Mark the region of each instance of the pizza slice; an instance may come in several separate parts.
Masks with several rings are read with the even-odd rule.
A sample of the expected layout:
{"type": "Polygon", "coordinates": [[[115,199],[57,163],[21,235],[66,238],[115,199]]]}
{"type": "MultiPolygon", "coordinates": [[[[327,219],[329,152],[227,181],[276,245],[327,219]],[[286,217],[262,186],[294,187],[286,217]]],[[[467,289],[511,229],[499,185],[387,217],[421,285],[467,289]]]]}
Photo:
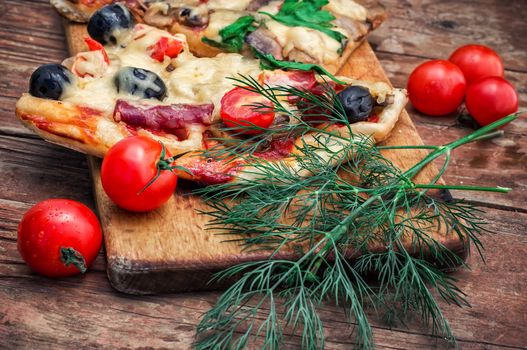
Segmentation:
{"type": "MultiPolygon", "coordinates": [[[[271,56],[272,61],[291,61],[321,65],[333,74],[338,70],[369,33],[380,25],[386,17],[385,9],[376,1],[332,0],[239,0],[235,1],[215,0],[164,0],[142,1],[127,0],[126,2],[138,20],[147,24],[186,35],[191,52],[201,57],[212,57],[221,52],[237,52],[247,56],[271,56]]],[[[86,21],[95,10],[112,0],[83,1],[53,0],[50,2],[65,16],[76,21],[86,21]]]]}
{"type": "MultiPolygon", "coordinates": [[[[234,180],[255,162],[260,160],[285,163],[296,168],[298,160],[294,156],[300,144],[318,141],[317,132],[299,135],[290,133],[259,143],[251,158],[241,154],[230,159],[208,157],[203,151],[220,148],[226,132],[231,138],[259,140],[258,130],[286,128],[293,120],[272,109],[266,110],[256,109],[254,105],[270,105],[270,99],[252,89],[242,87],[229,77],[242,77],[268,90],[286,87],[314,96],[329,91],[341,101],[351,126],[347,128],[337,124],[328,125],[322,120],[307,120],[319,126],[324,135],[336,135],[344,139],[359,135],[372,136],[377,142],[385,139],[393,128],[407,100],[405,91],[391,88],[386,83],[357,81],[343,77],[333,78],[339,83],[334,83],[309,71],[263,70],[257,60],[244,57],[238,54],[221,54],[212,58],[198,58],[190,53],[184,34],[174,34],[143,24],[135,25],[125,7],[118,4],[120,9],[112,26],[101,25],[100,31],[91,38],[84,38],[88,50],[65,60],[62,65],[50,64],[39,67],[31,76],[29,92],[20,98],[16,107],[16,114],[25,125],[47,140],[88,154],[103,157],[110,147],[121,139],[133,135],[146,135],[161,142],[174,154],[188,153],[178,159],[178,163],[191,172],[180,171],[179,176],[206,184],[220,183],[234,180]],[[236,132],[245,125],[253,125],[258,131],[236,132]]],[[[303,100],[280,96],[280,103],[294,111],[307,111],[298,107],[303,100]]],[[[321,113],[312,111],[304,115],[300,112],[293,114],[303,121],[321,113]]]]}

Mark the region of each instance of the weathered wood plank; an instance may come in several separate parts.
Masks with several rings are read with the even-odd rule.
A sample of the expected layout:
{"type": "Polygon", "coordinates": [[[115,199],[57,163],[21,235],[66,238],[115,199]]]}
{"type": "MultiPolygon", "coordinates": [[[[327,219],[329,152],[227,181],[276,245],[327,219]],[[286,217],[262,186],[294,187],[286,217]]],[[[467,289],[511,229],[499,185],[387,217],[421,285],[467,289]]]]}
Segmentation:
{"type": "MultiPolygon", "coordinates": [[[[213,305],[219,294],[215,292],[142,297],[131,297],[114,292],[110,287],[103,272],[104,268],[102,256],[97,259],[95,269],[86,275],[57,281],[40,277],[30,273],[27,267],[21,264],[13,241],[1,240],[2,258],[0,262],[0,297],[4,301],[0,306],[0,348],[110,348],[114,347],[137,348],[144,346],[156,348],[188,348],[193,340],[194,330],[201,314],[213,305]]],[[[500,348],[521,348],[527,345],[527,336],[523,328],[526,322],[527,306],[523,301],[527,288],[527,272],[522,268],[527,262],[527,214],[490,209],[486,216],[491,220],[490,229],[498,234],[484,236],[483,240],[487,248],[487,264],[473,256],[470,260],[472,271],[460,271],[454,275],[460,279],[459,285],[468,293],[472,308],[464,309],[443,305],[446,316],[450,321],[463,349],[500,348]]],[[[426,349],[446,347],[442,341],[428,336],[428,330],[413,322],[409,322],[409,329],[402,328],[388,329],[387,325],[377,319],[374,330],[377,348],[426,349]]],[[[328,349],[350,349],[352,341],[341,310],[328,304],[320,309],[321,316],[327,328],[328,349]]],[[[25,208],[25,204],[19,206],[12,202],[8,207],[14,217],[25,208]]],[[[290,337],[284,349],[298,349],[298,337],[290,337]]]]}
{"type": "Polygon", "coordinates": [[[527,17],[527,7],[524,0],[510,0],[505,2],[500,0],[468,1],[444,0],[403,1],[397,0],[382,0],[383,4],[388,8],[389,18],[383,25],[370,36],[369,40],[374,44],[374,48],[379,52],[395,53],[426,58],[448,58],[452,51],[459,46],[472,43],[479,43],[492,47],[503,57],[506,68],[518,71],[527,72],[527,27],[524,22],[527,17]]]}
{"type": "Polygon", "coordinates": [[[24,139],[8,136],[0,136],[0,172],[2,180],[2,190],[0,199],[31,203],[52,197],[60,197],[83,201],[93,205],[90,179],[85,156],[79,153],[69,151],[61,147],[50,144],[39,139],[24,139]]]}
{"type": "MultiPolygon", "coordinates": [[[[453,185],[472,185],[509,187],[513,189],[511,193],[506,194],[475,192],[462,192],[452,191],[454,198],[463,198],[490,206],[502,206],[527,211],[527,204],[525,200],[527,196],[527,137],[523,135],[507,132],[501,137],[464,145],[453,152],[450,164],[443,178],[446,183],[453,185]]],[[[447,143],[460,138],[471,131],[464,128],[454,127],[448,127],[421,123],[416,125],[420,135],[426,144],[438,145],[447,143]]],[[[441,167],[443,159],[435,163],[441,167]]]]}

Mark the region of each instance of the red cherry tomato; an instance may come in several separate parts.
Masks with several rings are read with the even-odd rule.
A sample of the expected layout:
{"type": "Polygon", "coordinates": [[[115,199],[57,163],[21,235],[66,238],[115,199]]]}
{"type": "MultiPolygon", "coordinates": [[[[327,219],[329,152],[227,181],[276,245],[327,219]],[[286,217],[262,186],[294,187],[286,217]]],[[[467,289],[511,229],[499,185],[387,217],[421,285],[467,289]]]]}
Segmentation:
{"type": "MultiPolygon", "coordinates": [[[[260,111],[256,110],[253,104],[263,104],[271,109],[272,107],[272,103],[260,94],[252,92],[240,87],[236,87],[225,94],[221,100],[221,108],[220,113],[223,121],[226,126],[234,128],[238,126],[255,126],[263,128],[268,128],[272,123],[274,119],[274,114],[271,110],[267,111],[260,111]]],[[[254,129],[248,129],[243,132],[249,134],[258,134],[262,132],[262,130],[254,129]]]]}
{"type": "Polygon", "coordinates": [[[165,56],[168,56],[169,58],[173,58],[177,57],[183,48],[183,44],[179,41],[172,38],[163,37],[157,41],[156,44],[149,46],[148,48],[150,51],[150,55],[153,59],[158,61],[163,62],[165,56]]]}
{"type": "Polygon", "coordinates": [[[468,85],[480,78],[487,76],[495,76],[504,77],[504,68],[502,60],[496,52],[486,46],[480,45],[467,45],[459,48],[453,52],[448,60],[457,65],[462,71],[468,85]]]}
{"type": "Polygon", "coordinates": [[[271,71],[264,71],[263,75],[263,79],[264,83],[273,86],[291,86],[300,89],[305,89],[309,90],[313,88],[317,83],[315,75],[313,71],[300,71],[296,70],[290,71],[276,70],[271,71]]]}
{"type": "Polygon", "coordinates": [[[485,77],[476,81],[470,85],[467,91],[465,103],[469,112],[480,126],[484,126],[504,117],[517,112],[518,108],[518,96],[513,86],[506,80],[500,77],[485,77]]]}
{"type": "MultiPolygon", "coordinates": [[[[177,184],[177,176],[169,170],[161,170],[157,179],[158,167],[170,165],[161,161],[162,145],[158,142],[146,136],[132,136],[118,142],[110,149],[104,158],[101,169],[101,181],[104,189],[109,198],[118,206],[131,211],[142,212],[153,210],[164,204],[172,196],[177,184]]],[[[171,156],[167,152],[167,157],[171,156]]]]}
{"type": "Polygon", "coordinates": [[[407,87],[410,100],[416,109],[428,115],[437,116],[445,115],[453,112],[462,104],[466,88],[466,83],[462,72],[457,66],[450,62],[445,60],[432,60],[419,65],[411,74],[409,78],[407,87]]]}
{"type": "Polygon", "coordinates": [[[31,269],[42,275],[50,277],[64,277],[84,273],[93,263],[100,249],[102,241],[102,232],[97,218],[91,210],[81,203],[66,199],[50,199],[38,203],[25,213],[18,227],[18,249],[22,257],[31,269]]]}

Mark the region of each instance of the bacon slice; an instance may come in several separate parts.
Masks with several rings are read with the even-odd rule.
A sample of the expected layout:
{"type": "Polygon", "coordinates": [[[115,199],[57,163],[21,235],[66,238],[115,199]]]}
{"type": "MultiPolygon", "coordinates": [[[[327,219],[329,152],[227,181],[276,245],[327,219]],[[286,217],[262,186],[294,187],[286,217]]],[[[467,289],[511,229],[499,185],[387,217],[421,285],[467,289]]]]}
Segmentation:
{"type": "Polygon", "coordinates": [[[198,105],[188,104],[156,105],[155,106],[136,103],[123,100],[118,100],[115,107],[113,116],[115,121],[122,121],[130,126],[143,128],[147,130],[158,131],[163,131],[175,135],[179,135],[183,129],[192,124],[199,124],[207,126],[211,124],[211,118],[214,107],[214,104],[202,104],[198,105]]]}

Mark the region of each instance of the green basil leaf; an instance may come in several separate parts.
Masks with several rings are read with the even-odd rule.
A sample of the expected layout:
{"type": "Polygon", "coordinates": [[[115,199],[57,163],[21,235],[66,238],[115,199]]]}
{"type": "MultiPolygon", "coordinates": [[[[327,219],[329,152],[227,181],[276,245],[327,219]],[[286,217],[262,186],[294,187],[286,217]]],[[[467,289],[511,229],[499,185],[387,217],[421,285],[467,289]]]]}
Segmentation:
{"type": "Polygon", "coordinates": [[[345,85],[346,83],[340,80],[330,73],[324,68],[316,64],[303,63],[299,62],[278,60],[270,54],[263,54],[255,50],[252,50],[255,56],[260,59],[260,67],[267,70],[282,69],[291,69],[305,71],[314,71],[322,75],[326,76],[338,84],[345,85]]]}
{"type": "Polygon", "coordinates": [[[209,45],[220,48],[223,50],[230,52],[239,52],[243,49],[244,40],[247,34],[255,30],[254,26],[253,28],[254,17],[248,15],[239,18],[231,24],[221,29],[219,32],[220,38],[221,36],[221,41],[217,41],[204,37],[202,39],[203,42],[209,45]]]}
{"type": "Polygon", "coordinates": [[[302,26],[317,30],[326,34],[339,42],[343,45],[347,39],[345,35],[340,32],[333,30],[334,25],[330,22],[336,18],[328,11],[320,9],[328,3],[328,0],[285,0],[279,12],[275,15],[265,12],[260,12],[285,25],[294,27],[295,26],[302,26]]]}

